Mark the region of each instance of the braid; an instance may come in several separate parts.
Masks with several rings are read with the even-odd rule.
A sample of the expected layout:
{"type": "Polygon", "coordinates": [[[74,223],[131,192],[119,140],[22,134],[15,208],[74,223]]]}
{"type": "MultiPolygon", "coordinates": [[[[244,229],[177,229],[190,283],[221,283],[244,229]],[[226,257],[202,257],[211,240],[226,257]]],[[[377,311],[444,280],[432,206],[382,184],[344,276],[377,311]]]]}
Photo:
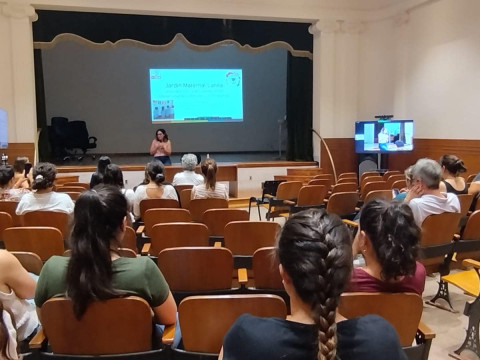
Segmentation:
{"type": "Polygon", "coordinates": [[[280,262],[290,276],[296,291],[301,299],[311,306],[313,319],[318,329],[318,360],[330,360],[336,357],[337,338],[335,317],[340,295],[350,276],[352,264],[351,240],[348,230],[338,216],[328,214],[323,210],[309,210],[297,214],[287,221],[279,238],[278,251],[280,262]]]}

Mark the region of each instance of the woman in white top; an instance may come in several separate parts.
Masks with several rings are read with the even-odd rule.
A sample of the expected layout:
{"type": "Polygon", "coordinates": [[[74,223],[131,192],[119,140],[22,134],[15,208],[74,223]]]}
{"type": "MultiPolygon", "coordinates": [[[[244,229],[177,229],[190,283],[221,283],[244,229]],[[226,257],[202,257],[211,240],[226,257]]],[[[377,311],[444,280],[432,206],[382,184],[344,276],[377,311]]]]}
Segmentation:
{"type": "Polygon", "coordinates": [[[149,183],[146,185],[141,185],[137,187],[134,195],[133,212],[136,218],[140,218],[140,204],[141,200],[151,198],[173,199],[178,201],[178,197],[174,187],[171,185],[162,185],[165,179],[164,172],[164,166],[162,162],[157,160],[155,160],[147,164],[146,171],[149,183]]]}
{"type": "Polygon", "coordinates": [[[54,192],[53,187],[57,171],[55,165],[48,163],[37,163],[33,169],[33,175],[32,188],[35,192],[25,194],[20,201],[17,207],[16,212],[17,215],[21,215],[27,212],[41,210],[63,212],[70,214],[73,212],[74,204],[72,200],[68,194],[54,192]]]}
{"type": "Polygon", "coordinates": [[[197,185],[192,188],[191,198],[193,199],[216,198],[220,198],[228,200],[228,190],[227,186],[216,181],[217,165],[215,161],[211,158],[208,158],[201,162],[201,169],[203,174],[205,178],[205,184],[197,185]]]}
{"type": "Polygon", "coordinates": [[[202,175],[195,173],[195,168],[197,164],[197,156],[193,154],[189,153],[182,156],[181,160],[182,166],[184,170],[176,174],[175,175],[172,183],[173,186],[180,185],[199,185],[203,183],[204,179],[202,175]]]}

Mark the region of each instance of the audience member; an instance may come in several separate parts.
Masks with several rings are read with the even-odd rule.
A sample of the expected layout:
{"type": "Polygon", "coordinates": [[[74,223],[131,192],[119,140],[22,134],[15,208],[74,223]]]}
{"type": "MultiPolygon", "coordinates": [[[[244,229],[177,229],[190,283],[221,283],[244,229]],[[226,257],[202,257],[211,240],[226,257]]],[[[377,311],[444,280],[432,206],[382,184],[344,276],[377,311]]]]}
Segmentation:
{"type": "Polygon", "coordinates": [[[103,181],[103,176],[104,176],[107,165],[111,164],[111,159],[107,156],[101,156],[99,159],[97,166],[97,171],[92,174],[90,182],[90,187],[91,189],[97,185],[102,183],[103,181]]]}
{"type": "Polygon", "coordinates": [[[26,188],[21,187],[21,184],[26,180],[22,179],[15,183],[14,176],[14,170],[11,166],[7,165],[0,165],[0,200],[19,201],[24,194],[31,192],[26,188]]]}
{"type": "Polygon", "coordinates": [[[442,174],[442,170],[440,166],[436,161],[426,158],[418,160],[414,166],[412,176],[412,186],[405,199],[404,202],[409,204],[412,210],[416,224],[421,227],[424,220],[427,216],[447,212],[460,212],[460,204],[457,196],[452,193],[445,193],[440,191],[439,186],[442,174]]]}
{"type": "Polygon", "coordinates": [[[443,155],[440,160],[440,164],[443,172],[442,177],[443,179],[440,184],[439,188],[441,192],[446,192],[453,193],[457,195],[462,194],[468,194],[468,186],[464,178],[459,174],[466,172],[467,170],[464,165],[463,161],[454,155],[443,155]]]}
{"type": "MultiPolygon", "coordinates": [[[[75,206],[73,226],[70,240],[71,244],[71,257],[53,256],[44,264],[39,278],[35,295],[35,302],[39,309],[49,299],[59,295],[67,295],[72,300],[75,316],[80,319],[93,301],[135,294],[148,302],[152,309],[157,324],[174,324],[176,319],[176,305],[167,283],[155,263],[147,257],[128,258],[120,256],[118,252],[119,243],[123,237],[126,229],[127,201],[118,188],[106,185],[100,185],[94,190],[87,190],[80,195],[75,206]]],[[[38,309],[40,316],[42,310],[38,309]]]]}
{"type": "MultiPolygon", "coordinates": [[[[10,338],[9,343],[14,340],[23,341],[28,341],[36,333],[39,323],[36,311],[34,305],[26,300],[33,298],[35,291],[36,283],[32,276],[25,270],[17,258],[6,250],[0,250],[0,299],[3,309],[3,319],[8,321],[6,311],[11,318],[10,324],[6,324],[9,331],[11,331],[16,334],[16,338],[10,338]]],[[[9,352],[15,349],[13,347],[9,352]]]]}
{"type": "Polygon", "coordinates": [[[412,186],[413,166],[409,166],[405,171],[404,173],[406,182],[406,187],[401,189],[399,193],[392,199],[395,201],[404,201],[406,197],[408,192],[412,186]]]}
{"type": "Polygon", "coordinates": [[[197,185],[192,188],[191,198],[194,199],[215,198],[219,198],[228,200],[228,190],[227,185],[216,182],[217,165],[214,159],[208,158],[201,162],[201,170],[205,178],[205,183],[203,184],[197,185]]]}
{"type": "Polygon", "coordinates": [[[338,357],[343,360],[406,359],[395,330],[387,321],[376,315],[369,315],[346,320],[336,312],[341,293],[349,280],[352,269],[352,249],[349,231],[337,215],[327,214],[324,210],[312,209],[297,213],[287,220],[280,235],[277,246],[277,253],[280,264],[279,268],[285,289],[291,300],[291,315],[288,320],[277,318],[261,318],[246,314],[239,317],[225,336],[219,359],[246,359],[255,360],[272,359],[319,359],[332,360],[338,357]]]}
{"type": "Polygon", "coordinates": [[[48,163],[38,163],[33,168],[33,176],[32,189],[37,191],[25,194],[21,199],[17,207],[16,212],[17,215],[21,215],[27,212],[40,210],[72,213],[74,208],[74,203],[68,194],[54,192],[53,187],[57,171],[55,165],[48,163]]]}
{"type": "Polygon", "coordinates": [[[120,190],[122,194],[126,197],[128,205],[128,209],[129,213],[132,213],[133,209],[134,195],[134,191],[130,189],[125,189],[123,175],[122,171],[118,165],[114,164],[109,164],[106,168],[104,174],[103,180],[103,184],[117,186],[120,190]]]}
{"type": "Polygon", "coordinates": [[[14,175],[14,183],[17,184],[21,184],[17,187],[21,188],[25,188],[29,189],[30,185],[29,180],[26,173],[25,172],[27,162],[31,168],[28,157],[17,157],[14,162],[13,166],[15,174],[14,175]]]}
{"type": "Polygon", "coordinates": [[[354,268],[352,278],[348,290],[354,292],[413,292],[422,295],[425,286],[426,272],[422,263],[416,262],[418,246],[421,234],[420,228],[415,224],[412,211],[406,203],[391,202],[381,199],[374,199],[363,206],[360,217],[359,228],[353,244],[353,254],[362,254],[365,260],[366,266],[354,268]]]}
{"type": "Polygon", "coordinates": [[[183,171],[175,174],[172,184],[173,186],[180,185],[199,185],[203,183],[204,179],[202,175],[195,173],[195,168],[197,164],[197,156],[193,154],[186,154],[182,156],[181,160],[183,171]]]}
{"type": "Polygon", "coordinates": [[[178,201],[178,197],[174,187],[163,183],[165,179],[164,172],[164,166],[162,162],[157,160],[155,160],[147,164],[146,170],[149,183],[146,185],[141,185],[136,188],[134,196],[134,200],[133,211],[136,218],[140,218],[140,202],[145,199],[152,198],[173,199],[178,201]]]}

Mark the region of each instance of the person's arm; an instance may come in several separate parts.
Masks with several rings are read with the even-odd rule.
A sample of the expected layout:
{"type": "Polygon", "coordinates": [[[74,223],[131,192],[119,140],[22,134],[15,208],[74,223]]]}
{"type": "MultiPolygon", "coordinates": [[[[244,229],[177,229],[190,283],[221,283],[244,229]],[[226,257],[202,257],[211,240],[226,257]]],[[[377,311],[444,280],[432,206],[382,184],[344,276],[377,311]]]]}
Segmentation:
{"type": "Polygon", "coordinates": [[[223,360],[223,345],[222,347],[219,354],[218,360],[223,360]]]}
{"type": "Polygon", "coordinates": [[[160,305],[153,308],[153,311],[155,315],[155,319],[156,323],[164,325],[169,325],[174,324],[176,320],[176,316],[177,308],[175,301],[171,292],[169,290],[169,294],[166,300],[160,305]]]}
{"type": "Polygon", "coordinates": [[[468,189],[468,193],[471,194],[476,195],[479,191],[480,193],[480,182],[472,182],[469,187],[468,189]]]}
{"type": "Polygon", "coordinates": [[[155,155],[158,145],[158,141],[154,139],[152,142],[150,149],[150,155],[155,155]]]}
{"type": "Polygon", "coordinates": [[[36,282],[28,273],[23,267],[17,258],[13,255],[6,251],[2,251],[1,257],[2,267],[2,273],[5,274],[4,278],[7,286],[13,290],[18,297],[24,299],[31,298],[35,295],[36,282]]]}
{"type": "Polygon", "coordinates": [[[445,184],[444,181],[441,181],[439,185],[439,188],[440,192],[447,192],[447,189],[445,184]]]}
{"type": "Polygon", "coordinates": [[[169,140],[165,143],[164,144],[164,151],[165,155],[170,156],[171,154],[171,141],[169,140]]]}

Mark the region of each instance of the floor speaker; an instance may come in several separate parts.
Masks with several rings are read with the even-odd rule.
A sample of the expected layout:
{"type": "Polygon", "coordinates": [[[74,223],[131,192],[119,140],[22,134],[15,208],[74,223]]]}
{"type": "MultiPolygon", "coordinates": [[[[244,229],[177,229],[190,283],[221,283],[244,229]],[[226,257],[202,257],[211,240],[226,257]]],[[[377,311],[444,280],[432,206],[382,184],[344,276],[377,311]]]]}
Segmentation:
{"type": "Polygon", "coordinates": [[[358,154],[358,173],[360,178],[364,172],[371,171],[375,171],[379,168],[378,163],[378,154],[358,154]]]}

